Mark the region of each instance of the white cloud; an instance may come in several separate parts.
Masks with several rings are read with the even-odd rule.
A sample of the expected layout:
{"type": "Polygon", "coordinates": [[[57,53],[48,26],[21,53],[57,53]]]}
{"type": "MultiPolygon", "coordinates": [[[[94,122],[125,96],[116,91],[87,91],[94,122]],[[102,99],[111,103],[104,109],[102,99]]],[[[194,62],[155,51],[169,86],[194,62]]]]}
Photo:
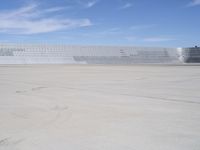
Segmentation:
{"type": "Polygon", "coordinates": [[[126,3],[122,6],[118,9],[124,10],[122,9],[127,9],[133,6],[132,3],[126,2],[128,3],[126,3]]]}
{"type": "Polygon", "coordinates": [[[13,34],[34,34],[52,32],[56,31],[69,29],[82,27],[91,26],[92,24],[90,20],[88,19],[63,19],[59,17],[59,18],[52,14],[52,12],[54,12],[59,11],[64,9],[63,7],[59,7],[44,9],[39,9],[39,6],[36,4],[30,4],[28,5],[23,7],[15,10],[3,12],[0,12],[0,32],[8,33],[13,34]]]}
{"type": "Polygon", "coordinates": [[[15,10],[9,11],[0,12],[0,18],[3,19],[7,19],[11,18],[9,19],[16,17],[20,18],[24,17],[22,18],[28,17],[32,17],[39,14],[36,13],[38,12],[34,12],[38,6],[37,4],[33,4],[33,3],[28,5],[24,7],[22,7],[20,8],[15,10]]]}
{"type": "Polygon", "coordinates": [[[189,3],[188,6],[190,7],[200,5],[200,0],[191,0],[193,1],[189,3]]]}
{"type": "Polygon", "coordinates": [[[72,3],[71,0],[70,1],[70,3],[74,4],[75,7],[77,5],[83,8],[86,8],[87,9],[92,7],[96,5],[100,0],[74,0],[72,3]]]}
{"type": "Polygon", "coordinates": [[[85,7],[87,8],[91,8],[92,7],[99,1],[96,0],[92,0],[94,1],[87,1],[89,2],[85,3],[85,7]]]}
{"type": "Polygon", "coordinates": [[[52,7],[54,8],[49,8],[44,11],[46,12],[50,12],[48,13],[52,12],[56,12],[64,10],[68,8],[69,7],[52,7]]]}

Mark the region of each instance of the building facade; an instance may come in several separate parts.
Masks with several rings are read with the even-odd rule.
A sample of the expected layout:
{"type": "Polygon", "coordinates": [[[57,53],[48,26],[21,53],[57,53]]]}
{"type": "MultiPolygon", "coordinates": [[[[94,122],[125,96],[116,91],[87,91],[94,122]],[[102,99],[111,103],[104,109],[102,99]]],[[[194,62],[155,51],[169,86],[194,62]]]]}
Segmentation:
{"type": "Polygon", "coordinates": [[[169,48],[147,47],[137,47],[115,46],[89,46],[57,45],[35,44],[0,44],[0,64],[134,64],[141,63],[139,64],[147,63],[151,63],[166,64],[189,63],[195,63],[200,62],[200,47],[188,48],[169,48]]]}

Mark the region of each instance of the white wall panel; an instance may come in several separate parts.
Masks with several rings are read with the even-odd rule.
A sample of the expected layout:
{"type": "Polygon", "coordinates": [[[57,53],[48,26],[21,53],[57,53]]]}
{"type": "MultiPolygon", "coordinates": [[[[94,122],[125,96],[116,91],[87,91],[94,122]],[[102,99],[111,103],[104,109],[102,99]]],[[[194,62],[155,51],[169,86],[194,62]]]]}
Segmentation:
{"type": "Polygon", "coordinates": [[[51,64],[55,63],[66,64],[82,63],[95,64],[123,64],[146,63],[181,63],[180,59],[180,52],[175,48],[163,48],[141,47],[134,47],[112,46],[76,46],[68,45],[70,46],[64,45],[38,45],[24,44],[26,45],[20,44],[0,44],[0,64],[51,64]]]}

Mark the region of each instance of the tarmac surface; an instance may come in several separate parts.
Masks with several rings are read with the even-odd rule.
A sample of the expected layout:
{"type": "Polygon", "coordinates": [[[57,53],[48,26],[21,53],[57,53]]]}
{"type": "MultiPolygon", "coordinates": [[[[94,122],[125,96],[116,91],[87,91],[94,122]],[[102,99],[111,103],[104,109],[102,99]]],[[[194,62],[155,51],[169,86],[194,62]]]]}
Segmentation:
{"type": "Polygon", "coordinates": [[[0,150],[101,150],[200,150],[200,66],[196,65],[181,65],[177,66],[169,65],[135,65],[131,66],[75,65],[27,65],[23,66],[12,65],[8,66],[0,66],[0,150]]]}

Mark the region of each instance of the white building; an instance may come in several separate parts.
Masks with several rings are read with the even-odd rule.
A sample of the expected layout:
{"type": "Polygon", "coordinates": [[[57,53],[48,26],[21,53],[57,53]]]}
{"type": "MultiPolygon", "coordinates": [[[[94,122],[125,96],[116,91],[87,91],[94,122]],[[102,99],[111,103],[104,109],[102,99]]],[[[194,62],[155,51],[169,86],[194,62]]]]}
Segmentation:
{"type": "Polygon", "coordinates": [[[0,64],[124,64],[147,63],[159,63],[164,64],[162,63],[169,64],[191,62],[200,62],[200,48],[197,47],[184,49],[182,48],[168,48],[146,47],[136,47],[114,46],[78,46],[62,45],[30,44],[0,44],[0,64]]]}

